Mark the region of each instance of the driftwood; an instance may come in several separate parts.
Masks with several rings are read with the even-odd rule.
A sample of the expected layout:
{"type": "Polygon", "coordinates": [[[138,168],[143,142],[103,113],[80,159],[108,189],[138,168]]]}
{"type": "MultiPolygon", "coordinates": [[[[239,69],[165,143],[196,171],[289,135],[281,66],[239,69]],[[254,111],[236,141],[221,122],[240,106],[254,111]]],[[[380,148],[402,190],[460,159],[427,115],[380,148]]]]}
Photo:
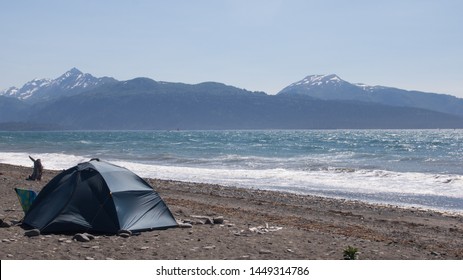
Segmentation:
{"type": "Polygon", "coordinates": [[[34,163],[34,167],[32,175],[31,174],[28,178],[28,180],[32,180],[34,181],[36,180],[40,181],[42,177],[43,169],[43,165],[41,164],[41,160],[39,159],[35,160],[30,155],[29,157],[34,163]]]}

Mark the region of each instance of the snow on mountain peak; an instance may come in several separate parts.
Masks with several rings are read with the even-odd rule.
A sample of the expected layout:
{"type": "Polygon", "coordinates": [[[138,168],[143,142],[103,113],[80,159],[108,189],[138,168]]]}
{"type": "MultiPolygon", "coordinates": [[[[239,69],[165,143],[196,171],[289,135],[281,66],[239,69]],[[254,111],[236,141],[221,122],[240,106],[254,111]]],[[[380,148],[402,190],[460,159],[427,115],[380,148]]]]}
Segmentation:
{"type": "Polygon", "coordinates": [[[73,68],[55,79],[34,79],[26,83],[19,89],[13,87],[3,91],[0,91],[0,95],[3,95],[17,98],[22,100],[31,99],[48,99],[57,97],[63,94],[71,94],[79,92],[88,88],[98,86],[110,80],[110,78],[97,78],[89,74],[85,74],[76,68],[73,68]]]}
{"type": "Polygon", "coordinates": [[[336,84],[344,81],[336,75],[334,74],[331,74],[327,75],[310,75],[306,77],[302,80],[292,84],[289,86],[298,86],[302,85],[307,87],[316,86],[320,86],[330,84],[336,84]]]}

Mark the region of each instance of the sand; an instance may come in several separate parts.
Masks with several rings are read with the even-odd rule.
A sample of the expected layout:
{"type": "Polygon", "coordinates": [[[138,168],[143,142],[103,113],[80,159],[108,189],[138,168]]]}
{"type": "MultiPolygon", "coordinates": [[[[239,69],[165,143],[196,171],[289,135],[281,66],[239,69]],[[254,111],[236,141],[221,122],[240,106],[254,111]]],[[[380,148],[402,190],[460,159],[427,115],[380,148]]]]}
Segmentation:
{"type": "MultiPolygon", "coordinates": [[[[89,242],[80,242],[72,240],[73,235],[52,234],[26,238],[24,229],[17,225],[0,229],[0,260],[42,259],[56,260],[67,259],[129,259],[134,260],[215,259],[251,259],[267,260],[278,259],[341,260],[345,249],[350,246],[358,249],[358,259],[404,260],[463,259],[463,215],[441,213],[433,211],[367,204],[361,202],[257,190],[242,189],[215,185],[147,179],[165,201],[178,221],[194,223],[191,228],[173,228],[165,230],[144,232],[125,238],[114,235],[95,235],[95,239],[89,242]],[[223,216],[224,224],[202,224],[198,216],[216,217],[223,216]]],[[[24,214],[13,190],[16,187],[39,190],[59,172],[45,170],[42,182],[25,181],[33,168],[0,164],[0,218],[10,224],[20,221],[24,214]]]]}

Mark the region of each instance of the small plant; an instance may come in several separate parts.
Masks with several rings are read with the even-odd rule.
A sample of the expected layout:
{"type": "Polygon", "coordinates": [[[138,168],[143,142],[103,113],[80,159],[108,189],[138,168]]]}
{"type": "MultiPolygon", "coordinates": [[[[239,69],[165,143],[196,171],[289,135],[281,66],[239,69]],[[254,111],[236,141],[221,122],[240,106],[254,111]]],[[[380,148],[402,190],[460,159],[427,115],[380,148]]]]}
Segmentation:
{"type": "Polygon", "coordinates": [[[356,260],[358,257],[358,248],[352,247],[353,246],[348,246],[345,250],[344,248],[343,256],[345,260],[356,260]]]}

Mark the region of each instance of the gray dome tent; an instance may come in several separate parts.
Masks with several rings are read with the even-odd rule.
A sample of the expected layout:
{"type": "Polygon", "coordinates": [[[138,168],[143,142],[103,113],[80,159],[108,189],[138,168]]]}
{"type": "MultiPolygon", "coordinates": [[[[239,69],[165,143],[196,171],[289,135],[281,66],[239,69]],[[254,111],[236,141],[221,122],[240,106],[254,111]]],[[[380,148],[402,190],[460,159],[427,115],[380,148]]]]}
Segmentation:
{"type": "Polygon", "coordinates": [[[120,230],[142,231],[144,230],[159,229],[178,226],[172,214],[157,192],[146,182],[138,176],[127,169],[95,159],[88,162],[80,164],[61,173],[54,178],[41,190],[24,217],[23,224],[39,229],[42,233],[75,232],[116,233],[120,230]]]}

